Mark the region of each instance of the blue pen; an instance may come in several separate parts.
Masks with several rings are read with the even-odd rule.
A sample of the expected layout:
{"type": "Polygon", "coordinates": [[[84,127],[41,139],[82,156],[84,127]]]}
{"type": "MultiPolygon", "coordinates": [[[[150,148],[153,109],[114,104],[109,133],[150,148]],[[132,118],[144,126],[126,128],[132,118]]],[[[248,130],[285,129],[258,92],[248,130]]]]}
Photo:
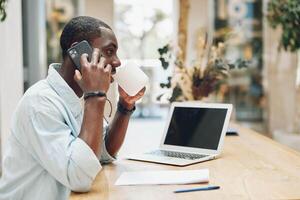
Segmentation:
{"type": "Polygon", "coordinates": [[[206,187],[203,187],[199,188],[189,189],[177,190],[173,192],[175,193],[179,193],[188,192],[199,191],[214,190],[221,188],[220,187],[220,186],[210,186],[206,187]]]}

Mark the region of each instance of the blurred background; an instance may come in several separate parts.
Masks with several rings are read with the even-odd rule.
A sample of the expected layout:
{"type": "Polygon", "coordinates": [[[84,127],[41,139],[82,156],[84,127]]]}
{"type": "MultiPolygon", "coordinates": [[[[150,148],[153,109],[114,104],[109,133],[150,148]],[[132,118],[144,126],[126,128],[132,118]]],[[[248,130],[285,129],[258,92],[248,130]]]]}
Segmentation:
{"type": "MultiPolygon", "coordinates": [[[[300,113],[299,104],[300,96],[298,83],[300,54],[298,49],[294,50],[286,49],[279,50],[280,43],[283,32],[280,26],[273,28],[267,18],[270,13],[268,6],[271,1],[267,0],[155,0],[148,1],[144,0],[15,0],[5,1],[1,0],[5,5],[7,16],[0,24],[0,85],[0,118],[1,150],[5,151],[5,141],[9,133],[10,120],[17,103],[28,88],[37,81],[46,77],[49,63],[62,61],[59,43],[59,38],[64,25],[73,17],[81,15],[89,15],[103,20],[112,27],[117,37],[119,44],[118,54],[122,61],[133,60],[146,72],[150,79],[145,96],[137,105],[137,109],[133,116],[132,123],[142,127],[145,124],[160,121],[167,115],[170,101],[156,98],[161,94],[170,92],[171,88],[162,88],[161,83],[166,81],[168,76],[172,76],[174,67],[171,62],[167,70],[163,69],[158,50],[167,44],[179,45],[186,67],[194,64],[200,50],[199,43],[204,36],[205,40],[211,41],[211,45],[221,42],[226,43],[225,52],[226,60],[247,60],[250,64],[245,68],[234,70],[230,70],[228,80],[214,93],[204,100],[214,102],[225,102],[234,104],[233,121],[253,129],[286,145],[299,150],[300,146],[300,113]],[[227,41],[227,33],[234,33],[235,37],[227,41]]],[[[117,100],[116,84],[110,88],[110,97],[115,105],[117,100]]],[[[294,0],[296,6],[295,11],[300,10],[297,0],[294,0]]]]}

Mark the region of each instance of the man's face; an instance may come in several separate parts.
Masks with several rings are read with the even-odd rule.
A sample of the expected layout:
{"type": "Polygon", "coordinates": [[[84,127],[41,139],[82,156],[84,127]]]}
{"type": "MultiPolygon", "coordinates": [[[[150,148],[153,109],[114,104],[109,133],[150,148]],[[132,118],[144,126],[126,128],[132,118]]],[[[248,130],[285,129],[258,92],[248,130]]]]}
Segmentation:
{"type": "MultiPolygon", "coordinates": [[[[112,75],[116,73],[116,68],[120,66],[122,64],[121,63],[117,55],[117,53],[118,45],[117,40],[112,30],[111,30],[107,28],[101,28],[101,37],[97,38],[92,41],[92,47],[100,49],[100,52],[102,56],[106,59],[106,64],[110,64],[112,67],[112,71],[111,73],[112,75]]],[[[111,78],[111,82],[113,82],[113,78],[111,78]]]]}

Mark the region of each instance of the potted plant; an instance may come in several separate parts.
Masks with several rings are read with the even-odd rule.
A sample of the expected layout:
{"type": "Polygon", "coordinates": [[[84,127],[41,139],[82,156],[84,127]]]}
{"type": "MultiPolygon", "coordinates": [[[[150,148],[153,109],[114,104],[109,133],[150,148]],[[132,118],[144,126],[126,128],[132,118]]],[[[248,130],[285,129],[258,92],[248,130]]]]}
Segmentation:
{"type": "MultiPolygon", "coordinates": [[[[298,72],[300,69],[300,12],[300,5],[299,1],[295,0],[270,0],[267,5],[267,10],[266,17],[270,25],[273,29],[280,28],[282,32],[281,32],[279,44],[278,51],[282,50],[293,53],[297,53],[297,57],[298,63],[295,67],[297,67],[298,72]]],[[[296,95],[296,115],[292,118],[294,118],[294,123],[292,132],[300,134],[300,108],[299,104],[300,98],[300,85],[296,81],[296,86],[294,91],[296,95]]],[[[300,80],[300,74],[296,73],[293,75],[296,76],[296,80],[300,80]]],[[[292,130],[286,130],[283,132],[290,132],[292,130]]],[[[274,136],[276,138],[276,132],[274,136]]],[[[287,133],[283,135],[288,135],[287,133]]]]}
{"type": "Polygon", "coordinates": [[[199,58],[190,66],[185,64],[179,55],[183,52],[175,45],[167,44],[158,50],[160,56],[159,59],[164,70],[167,70],[172,63],[173,65],[173,74],[167,78],[167,82],[159,84],[161,88],[168,88],[169,92],[159,95],[157,99],[159,100],[164,99],[170,102],[179,101],[193,101],[202,100],[208,97],[209,95],[218,91],[221,85],[225,83],[229,75],[229,71],[236,68],[238,69],[247,67],[250,62],[240,59],[230,63],[225,57],[225,51],[227,43],[220,42],[216,45],[210,46],[207,41],[207,34],[203,34],[206,36],[199,39],[199,58]]]}

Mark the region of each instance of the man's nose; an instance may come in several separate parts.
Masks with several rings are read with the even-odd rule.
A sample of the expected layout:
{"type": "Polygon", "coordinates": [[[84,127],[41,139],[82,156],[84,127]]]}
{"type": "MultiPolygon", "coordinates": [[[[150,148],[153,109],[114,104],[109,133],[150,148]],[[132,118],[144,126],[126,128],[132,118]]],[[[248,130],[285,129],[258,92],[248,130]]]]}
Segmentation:
{"type": "Polygon", "coordinates": [[[116,67],[115,68],[120,66],[121,64],[120,59],[118,57],[114,57],[116,58],[112,60],[112,67],[116,67]]]}

